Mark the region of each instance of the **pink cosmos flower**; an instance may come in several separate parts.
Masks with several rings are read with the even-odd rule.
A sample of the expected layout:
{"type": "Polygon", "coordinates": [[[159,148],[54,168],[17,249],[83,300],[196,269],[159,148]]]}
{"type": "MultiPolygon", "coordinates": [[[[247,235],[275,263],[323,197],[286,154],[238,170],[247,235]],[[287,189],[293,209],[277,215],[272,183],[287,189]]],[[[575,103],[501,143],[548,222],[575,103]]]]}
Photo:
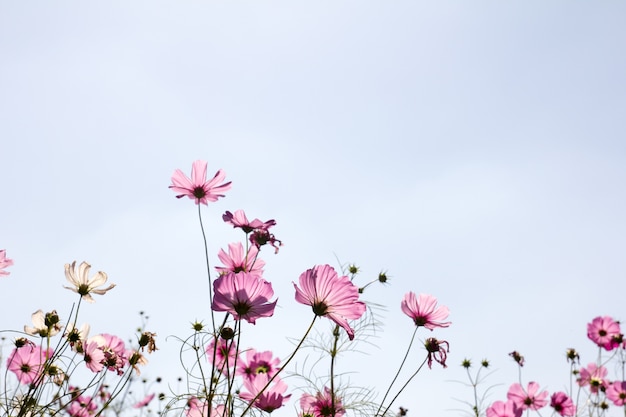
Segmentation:
{"type": "Polygon", "coordinates": [[[221,275],[228,272],[238,273],[239,272],[248,272],[260,276],[262,275],[265,264],[263,260],[257,258],[259,251],[254,245],[245,253],[242,243],[229,243],[228,255],[222,248],[218,254],[218,257],[224,266],[215,267],[221,275]]]}
{"type": "Polygon", "coordinates": [[[73,398],[68,408],[68,414],[72,417],[89,417],[94,415],[98,407],[97,403],[94,400],[91,396],[78,396],[73,398]]]}
{"type": "Polygon", "coordinates": [[[95,373],[100,372],[104,368],[105,354],[96,341],[87,341],[82,344],[82,346],[85,364],[91,371],[95,373]]]}
{"type": "Polygon", "coordinates": [[[511,385],[507,394],[507,398],[515,403],[515,405],[523,410],[531,409],[534,410],[538,410],[548,404],[547,398],[549,394],[546,390],[539,392],[540,386],[535,382],[530,382],[526,390],[518,382],[511,385]]]}
{"type": "Polygon", "coordinates": [[[271,378],[277,371],[279,369],[280,359],[274,357],[271,351],[258,352],[254,349],[246,350],[245,358],[241,354],[237,367],[237,375],[241,375],[248,379],[253,379],[259,374],[266,374],[271,378]]]}
{"type": "Polygon", "coordinates": [[[115,284],[111,284],[107,288],[99,289],[98,288],[106,283],[108,279],[107,274],[101,271],[98,272],[89,280],[89,272],[91,267],[88,263],[82,262],[76,269],[76,260],[71,264],[65,264],[65,271],[66,279],[75,287],[64,287],[81,295],[84,300],[91,303],[95,302],[91,294],[103,295],[108,291],[115,287],[115,284]]]}
{"type": "Polygon", "coordinates": [[[401,303],[401,308],[403,312],[413,320],[416,326],[423,326],[432,331],[436,327],[444,328],[449,327],[451,323],[442,321],[448,318],[449,313],[449,309],[444,306],[437,307],[437,299],[431,295],[424,294],[420,294],[417,298],[413,292],[409,292],[404,297],[401,303]]]}
{"type": "Polygon", "coordinates": [[[427,363],[429,368],[432,368],[432,364],[433,360],[441,364],[445,368],[447,367],[446,362],[447,358],[447,354],[449,351],[449,343],[446,341],[438,340],[435,338],[428,338],[425,342],[425,346],[428,353],[428,361],[427,363]]]}
{"type": "Polygon", "coordinates": [[[581,367],[577,381],[578,385],[582,387],[589,385],[591,393],[597,393],[601,389],[606,387],[608,381],[605,379],[609,371],[603,366],[598,367],[595,363],[589,363],[587,367],[581,367]]]}
{"type": "Polygon", "coordinates": [[[123,369],[129,362],[124,342],[122,339],[116,336],[108,334],[100,334],[89,339],[89,342],[93,342],[97,343],[98,347],[104,354],[104,358],[101,362],[108,370],[115,371],[118,375],[122,375],[124,371],[123,369]]]}
{"type": "Polygon", "coordinates": [[[602,347],[608,351],[612,350],[617,347],[622,343],[623,339],[621,332],[619,323],[608,316],[601,317],[599,316],[592,320],[587,326],[587,332],[588,338],[601,347],[602,347]]]}
{"type": "Polygon", "coordinates": [[[147,406],[152,400],[155,396],[155,394],[153,393],[148,395],[144,398],[144,399],[133,405],[133,408],[142,408],[147,406]]]}
{"type": "Polygon", "coordinates": [[[550,406],[558,413],[564,417],[573,417],[576,413],[576,409],[571,398],[567,394],[563,392],[555,392],[551,397],[550,406]]]}
{"type": "Polygon", "coordinates": [[[626,406],[626,381],[615,381],[607,387],[606,391],[606,395],[608,399],[612,401],[616,406],[626,406]]]}
{"type": "MultiPolygon", "coordinates": [[[[292,394],[284,395],[288,387],[279,377],[276,377],[270,386],[262,392],[254,402],[254,407],[270,413],[283,406],[286,401],[291,397],[292,394]]],[[[270,378],[268,374],[259,373],[253,378],[244,378],[244,385],[245,391],[240,392],[240,397],[247,401],[252,401],[257,395],[267,384],[270,378]]]]}
{"type": "Polygon", "coordinates": [[[6,258],[6,251],[7,250],[3,249],[1,250],[0,251],[0,276],[7,276],[11,273],[10,272],[4,271],[4,269],[14,264],[14,260],[6,258]]]}
{"type": "Polygon", "coordinates": [[[329,416],[341,417],[345,414],[345,410],[343,407],[341,399],[335,396],[334,401],[334,410],[333,407],[333,398],[330,390],[328,387],[324,387],[324,392],[317,392],[315,396],[306,393],[302,395],[300,402],[300,406],[304,415],[309,415],[315,417],[331,417],[329,416]]]}
{"type": "Polygon", "coordinates": [[[106,384],[102,384],[98,390],[97,395],[98,400],[99,399],[100,403],[105,403],[111,400],[111,392],[107,389],[110,387],[106,384]]]}
{"type": "Polygon", "coordinates": [[[263,317],[272,317],[277,301],[270,302],[269,300],[274,294],[271,284],[259,276],[246,272],[233,273],[232,272],[221,275],[214,282],[214,297],[211,308],[215,311],[224,311],[230,313],[237,320],[245,319],[250,323],[255,324],[256,319],[263,317]]]}
{"type": "MultiPolygon", "coordinates": [[[[208,403],[204,401],[200,401],[197,397],[193,397],[188,401],[187,406],[188,407],[185,411],[185,417],[209,417],[208,407],[208,403]]],[[[222,404],[215,406],[211,408],[210,417],[226,417],[228,414],[226,407],[222,404]]]]}
{"type": "Polygon", "coordinates": [[[38,346],[29,343],[13,350],[7,361],[7,369],[14,372],[19,382],[23,384],[31,384],[39,378],[41,374],[43,366],[47,359],[53,355],[53,349],[45,350],[38,346]]]}
{"type": "Polygon", "coordinates": [[[487,417],[521,417],[523,412],[522,408],[517,407],[513,401],[509,400],[507,402],[499,401],[494,402],[486,411],[487,417]]]}
{"type": "Polygon", "coordinates": [[[272,219],[265,222],[263,222],[256,217],[253,221],[249,221],[243,210],[237,210],[233,213],[227,210],[222,217],[224,221],[231,224],[235,228],[240,228],[247,234],[255,230],[261,230],[268,231],[272,227],[276,225],[276,221],[272,219]]]}
{"type": "Polygon", "coordinates": [[[216,369],[220,372],[228,371],[234,364],[237,353],[237,346],[234,340],[225,340],[221,338],[218,339],[216,349],[216,340],[214,337],[206,348],[206,353],[207,359],[210,363],[214,363],[216,369]]]}
{"type": "Polygon", "coordinates": [[[216,185],[225,180],[225,174],[222,170],[218,170],[214,177],[208,181],[206,180],[207,172],[207,162],[198,160],[192,163],[191,179],[186,176],[180,169],[177,169],[172,176],[172,184],[168,187],[180,194],[175,197],[180,198],[185,196],[195,200],[196,205],[201,203],[205,205],[209,202],[213,202],[217,201],[219,197],[224,197],[224,192],[228,191],[231,187],[231,182],[216,185]]]}
{"type": "Polygon", "coordinates": [[[350,326],[347,319],[359,319],[366,310],[366,304],[358,300],[359,296],[358,288],[353,284],[347,276],[338,276],[337,272],[329,265],[321,265],[309,269],[300,275],[299,280],[300,288],[294,283],[296,292],[295,299],[300,303],[311,306],[316,316],[325,316],[346,330],[350,340],[354,339],[354,331],[350,326]]]}

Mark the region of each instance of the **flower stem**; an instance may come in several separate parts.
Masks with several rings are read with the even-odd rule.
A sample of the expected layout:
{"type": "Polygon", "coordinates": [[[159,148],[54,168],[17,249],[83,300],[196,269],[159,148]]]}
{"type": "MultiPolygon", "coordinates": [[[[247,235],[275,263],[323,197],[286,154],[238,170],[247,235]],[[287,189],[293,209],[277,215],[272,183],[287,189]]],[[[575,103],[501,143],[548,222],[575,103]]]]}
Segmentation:
{"type": "MultiPolygon", "coordinates": [[[[209,302],[211,306],[213,299],[212,289],[211,274],[209,258],[207,240],[205,230],[203,224],[201,213],[201,205],[198,204],[198,214],[201,231],[202,232],[206,264],[208,280],[209,284],[209,302]]],[[[215,331],[215,322],[214,313],[211,307],[211,318],[213,331],[215,331]]]]}
{"type": "Polygon", "coordinates": [[[302,345],[308,336],[311,331],[316,320],[318,316],[316,315],[309,326],[304,335],[294,350],[288,358],[284,363],[270,379],[269,379],[267,383],[256,395],[249,403],[248,405],[241,414],[240,417],[243,417],[253,405],[254,403],[259,397],[270,385],[273,381],[286,367],[295,356],[295,355],[302,345]]]}
{"type": "Polygon", "coordinates": [[[334,338],[333,346],[331,352],[330,381],[331,389],[330,387],[331,393],[331,405],[332,417],[335,417],[336,413],[335,404],[335,400],[334,377],[334,370],[335,360],[337,352],[337,347],[339,336],[339,327],[337,324],[333,332],[334,338]]]}
{"type": "MultiPolygon", "coordinates": [[[[380,411],[382,408],[387,397],[388,396],[393,385],[399,376],[400,372],[403,367],[405,363],[411,348],[414,341],[415,336],[417,332],[418,326],[416,326],[413,334],[402,361],[392,381],[388,387],[386,392],[375,415],[378,416],[380,411]]],[[[389,405],[385,411],[385,412],[389,409],[389,405]]]]}
{"type": "Polygon", "coordinates": [[[420,365],[416,371],[409,377],[405,383],[391,401],[382,414],[383,415],[385,415],[391,406],[395,401],[400,394],[408,385],[411,381],[419,372],[425,364],[428,358],[428,354],[423,362],[420,365]]]}

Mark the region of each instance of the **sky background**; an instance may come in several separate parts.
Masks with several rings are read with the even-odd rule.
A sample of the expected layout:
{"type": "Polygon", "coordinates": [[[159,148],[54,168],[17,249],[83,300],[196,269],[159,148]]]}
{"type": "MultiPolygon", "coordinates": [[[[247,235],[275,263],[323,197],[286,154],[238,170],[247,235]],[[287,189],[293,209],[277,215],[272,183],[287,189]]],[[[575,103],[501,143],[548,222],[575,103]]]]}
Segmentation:
{"type": "MultiPolygon", "coordinates": [[[[276,219],[275,235],[285,243],[277,255],[264,250],[265,274],[279,299],[274,318],[244,326],[243,345],[288,355],[290,338],[302,335],[312,316],[310,309],[295,302],[292,281],[315,264],[353,263],[361,267],[363,283],[387,270],[390,284],[365,294],[365,299],[387,305],[382,332],[365,354],[341,357],[338,367],[351,373],[350,385],[385,389],[401,359],[414,325],[398,308],[405,292],[431,293],[451,309],[451,328],[417,333],[420,340],[433,336],[450,341],[449,368],[424,369],[395,404],[409,409],[409,416],[461,416],[459,399],[471,401],[471,390],[453,381],[466,381],[460,361],[490,359],[494,373],[484,386],[502,384],[491,391],[490,400],[504,399],[509,384],[517,380],[517,367],[506,354],[517,349],[527,358],[522,377],[554,392],[569,385],[565,349],[578,348],[583,365],[594,360],[596,350],[586,338],[586,323],[602,314],[625,320],[626,172],[626,3],[617,1],[441,1],[193,2],[189,1],[5,2],[0,5],[0,177],[2,181],[0,245],[16,263],[0,284],[0,329],[21,329],[37,308],[67,315],[76,295],[64,289],[63,264],[83,260],[106,272],[117,288],[81,309],[93,332],[130,336],[144,310],[160,346],[143,375],[178,377],[177,342],[167,335],[188,336],[192,320],[209,320],[208,288],[196,208],[191,200],[177,200],[168,186],[175,168],[189,173],[194,159],[208,160],[210,175],[222,167],[233,184],[226,198],[203,209],[213,266],[219,249],[242,236],[220,220],[224,210],[244,209],[251,218],[276,219]]],[[[298,393],[276,416],[295,415],[298,393]]],[[[414,368],[425,353],[418,344],[410,357],[414,368]]],[[[320,320],[315,327],[323,332],[329,325],[320,320]]]]}

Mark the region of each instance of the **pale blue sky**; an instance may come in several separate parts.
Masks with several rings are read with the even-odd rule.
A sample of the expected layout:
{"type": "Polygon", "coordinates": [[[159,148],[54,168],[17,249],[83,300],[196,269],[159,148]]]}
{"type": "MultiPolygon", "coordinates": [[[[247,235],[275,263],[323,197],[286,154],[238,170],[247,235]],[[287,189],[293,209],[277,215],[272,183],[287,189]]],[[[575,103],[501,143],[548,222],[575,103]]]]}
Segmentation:
{"type": "MultiPolygon", "coordinates": [[[[376,293],[377,301],[389,305],[379,350],[355,362],[369,366],[352,379],[369,386],[391,378],[413,324],[399,310],[400,297],[408,291],[431,293],[451,309],[452,327],[432,334],[450,342],[449,368],[424,372],[399,401],[413,416],[459,416],[452,396],[470,400],[470,392],[449,381],[463,379],[460,360],[489,358],[498,371],[490,381],[505,384],[493,392],[492,400],[501,399],[517,372],[506,354],[516,348],[525,355],[524,381],[535,380],[553,392],[566,385],[565,348],[580,348],[585,363],[593,360],[595,351],[585,337],[586,323],[599,314],[624,319],[626,213],[626,42],[626,2],[555,1],[233,2],[4,2],[0,7],[0,174],[3,182],[0,245],[15,262],[9,278],[1,280],[0,327],[22,328],[36,309],[67,311],[73,294],[64,289],[63,263],[86,260],[119,286],[83,311],[96,332],[117,332],[124,337],[136,326],[138,310],[148,311],[161,348],[146,374],[175,373],[176,343],[164,340],[168,334],[187,335],[189,321],[208,317],[207,288],[195,208],[191,200],[178,201],[167,187],[175,168],[189,172],[193,159],[207,159],[211,173],[222,167],[234,185],[227,197],[205,210],[214,265],[218,249],[241,236],[220,221],[222,211],[243,208],[252,217],[277,219],[276,234],[285,244],[278,256],[266,252],[266,278],[272,281],[280,303],[274,320],[260,320],[252,331],[260,349],[287,350],[278,325],[292,337],[303,333],[311,312],[294,302],[291,282],[315,263],[355,262],[369,279],[386,269],[392,284],[376,293]]],[[[293,415],[294,399],[281,415],[293,415]]]]}

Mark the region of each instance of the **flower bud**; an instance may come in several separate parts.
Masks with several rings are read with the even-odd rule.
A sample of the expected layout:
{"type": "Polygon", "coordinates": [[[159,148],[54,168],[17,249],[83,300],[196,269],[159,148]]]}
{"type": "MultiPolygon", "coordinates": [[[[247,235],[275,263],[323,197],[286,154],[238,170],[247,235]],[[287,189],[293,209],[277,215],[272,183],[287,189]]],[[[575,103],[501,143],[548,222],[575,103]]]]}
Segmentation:
{"type": "Polygon", "coordinates": [[[220,336],[225,340],[229,340],[233,338],[235,334],[233,329],[230,327],[223,327],[220,331],[220,336]]]}

